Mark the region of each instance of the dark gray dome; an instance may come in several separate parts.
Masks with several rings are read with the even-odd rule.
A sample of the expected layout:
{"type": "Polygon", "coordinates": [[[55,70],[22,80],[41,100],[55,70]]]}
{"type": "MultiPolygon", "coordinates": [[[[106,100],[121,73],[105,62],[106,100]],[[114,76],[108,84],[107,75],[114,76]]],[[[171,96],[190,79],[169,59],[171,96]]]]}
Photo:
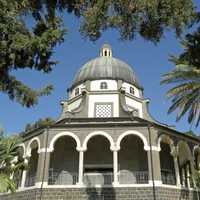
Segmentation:
{"type": "Polygon", "coordinates": [[[137,79],[133,71],[129,65],[122,61],[118,59],[112,57],[108,57],[102,56],[91,60],[85,64],[84,64],[76,75],[71,88],[73,88],[87,80],[111,79],[118,80],[122,80],[138,87],[140,87],[137,81],[137,79]]]}

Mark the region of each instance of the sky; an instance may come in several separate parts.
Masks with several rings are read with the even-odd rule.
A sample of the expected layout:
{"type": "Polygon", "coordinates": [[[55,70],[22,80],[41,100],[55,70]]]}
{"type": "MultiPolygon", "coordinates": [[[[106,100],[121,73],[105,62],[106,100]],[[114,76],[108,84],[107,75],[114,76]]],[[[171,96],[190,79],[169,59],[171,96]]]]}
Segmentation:
{"type": "Polygon", "coordinates": [[[104,32],[101,38],[94,42],[92,42],[87,39],[82,38],[78,30],[79,26],[79,21],[72,16],[66,15],[65,18],[65,23],[68,29],[68,33],[66,34],[64,43],[55,48],[54,59],[58,60],[59,62],[50,74],[45,74],[29,70],[19,70],[14,73],[18,79],[22,81],[31,87],[38,89],[49,84],[54,84],[54,90],[51,95],[39,98],[39,104],[31,108],[26,108],[13,101],[9,100],[6,94],[0,94],[0,128],[1,126],[8,135],[22,132],[27,123],[32,123],[41,118],[51,117],[57,119],[61,112],[60,101],[67,99],[67,89],[71,85],[75,75],[83,64],[99,55],[99,51],[102,45],[106,42],[112,46],[113,56],[118,58],[124,61],[130,65],[135,73],[140,83],[144,88],[144,94],[145,98],[150,99],[149,109],[152,116],[157,120],[166,124],[175,126],[177,130],[185,132],[192,128],[192,129],[196,134],[200,134],[200,128],[191,127],[188,123],[186,117],[176,123],[176,112],[169,115],[167,113],[170,103],[165,94],[170,87],[165,85],[160,85],[162,75],[172,70],[174,66],[169,60],[169,55],[179,55],[182,50],[179,41],[173,32],[167,32],[162,40],[156,45],[143,39],[138,36],[135,40],[126,42],[119,40],[119,34],[117,31],[111,30],[104,32]]]}

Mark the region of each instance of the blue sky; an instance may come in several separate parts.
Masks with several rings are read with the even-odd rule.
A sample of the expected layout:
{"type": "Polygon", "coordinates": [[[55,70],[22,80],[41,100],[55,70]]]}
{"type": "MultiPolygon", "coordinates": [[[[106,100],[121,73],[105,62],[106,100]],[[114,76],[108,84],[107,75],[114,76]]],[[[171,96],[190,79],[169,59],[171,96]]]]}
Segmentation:
{"type": "MultiPolygon", "coordinates": [[[[60,101],[67,98],[67,89],[73,81],[75,74],[84,63],[93,58],[98,56],[100,47],[104,42],[108,42],[112,46],[113,52],[113,56],[121,59],[126,62],[132,67],[138,78],[140,83],[144,88],[144,92],[145,98],[150,98],[150,112],[154,118],[163,123],[176,126],[176,129],[180,131],[188,131],[191,126],[187,123],[187,119],[185,118],[178,122],[176,122],[176,114],[175,113],[168,115],[167,112],[170,102],[166,99],[165,94],[169,87],[170,86],[160,86],[161,76],[174,68],[173,64],[168,61],[170,54],[179,54],[181,51],[180,45],[173,32],[167,32],[159,44],[155,45],[152,43],[144,40],[138,36],[135,40],[126,42],[120,41],[118,32],[111,30],[104,33],[100,39],[95,42],[95,43],[83,38],[78,31],[79,21],[71,16],[66,16],[65,21],[68,28],[68,32],[65,38],[65,42],[56,48],[55,51],[54,58],[59,61],[50,74],[45,75],[41,73],[28,70],[19,70],[14,73],[18,79],[24,82],[28,85],[36,89],[48,84],[54,84],[54,90],[50,96],[40,98],[39,104],[32,108],[26,108],[14,102],[9,100],[5,94],[0,94],[0,124],[4,129],[6,133],[11,134],[22,131],[27,123],[32,123],[40,118],[51,117],[57,119],[61,112],[60,101]]],[[[200,133],[200,128],[192,128],[196,133],[200,133]]]]}

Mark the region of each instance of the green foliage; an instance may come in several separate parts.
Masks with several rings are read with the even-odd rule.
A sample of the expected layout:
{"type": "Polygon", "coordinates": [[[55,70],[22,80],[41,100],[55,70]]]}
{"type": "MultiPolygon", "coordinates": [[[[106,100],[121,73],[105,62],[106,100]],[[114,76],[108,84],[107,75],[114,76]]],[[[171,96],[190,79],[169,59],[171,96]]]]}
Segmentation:
{"type": "Polygon", "coordinates": [[[135,1],[125,0],[97,0],[95,1],[82,1],[81,10],[81,15],[83,19],[80,30],[83,35],[88,37],[93,40],[95,40],[101,36],[101,33],[109,28],[113,28],[118,29],[120,33],[121,39],[125,40],[129,40],[134,39],[138,32],[144,39],[150,40],[154,42],[158,42],[163,35],[164,31],[170,29],[175,29],[178,37],[183,29],[189,24],[193,21],[194,13],[194,6],[192,0],[163,0],[159,1],[155,0],[139,0],[135,1]]]}
{"type": "MultiPolygon", "coordinates": [[[[46,6],[51,16],[55,16],[55,12],[62,12],[67,11],[68,13],[72,13],[76,16],[81,18],[80,32],[81,32],[83,36],[88,37],[92,40],[96,40],[101,36],[102,32],[111,28],[119,30],[121,38],[127,40],[134,39],[136,34],[139,33],[143,37],[148,40],[156,42],[162,37],[165,30],[175,29],[178,36],[179,36],[183,29],[193,22],[195,14],[195,8],[192,0],[136,0],[138,1],[130,0],[73,0],[69,1],[63,0],[56,0],[52,1],[45,1],[46,6]]],[[[33,3],[37,2],[37,9],[40,10],[43,1],[38,1],[34,0],[33,3]]]]}
{"type": "Polygon", "coordinates": [[[27,68],[32,69],[46,73],[50,72],[52,68],[57,62],[50,59],[53,53],[53,48],[58,44],[63,41],[64,30],[61,27],[61,20],[56,17],[51,17],[45,10],[44,6],[40,5],[40,7],[44,9],[42,12],[37,9],[38,3],[33,4],[33,1],[23,0],[0,0],[0,75],[0,90],[8,95],[10,99],[15,100],[24,106],[29,107],[37,103],[38,97],[44,95],[48,95],[53,88],[51,85],[48,86],[38,91],[36,91],[25,85],[11,74],[14,70],[27,68]],[[26,19],[33,20],[31,27],[26,24],[26,19]]]}
{"type": "Polygon", "coordinates": [[[190,123],[194,123],[197,127],[200,121],[200,70],[195,67],[184,65],[178,64],[177,66],[176,64],[176,69],[164,75],[164,80],[161,82],[167,84],[171,83],[178,84],[175,86],[167,92],[167,97],[171,99],[172,99],[172,104],[169,109],[168,112],[170,113],[176,110],[178,110],[177,119],[177,121],[181,119],[187,112],[188,114],[188,122],[190,123]]]}
{"type": "Polygon", "coordinates": [[[0,174],[0,191],[1,193],[6,192],[8,192],[9,189],[11,192],[15,192],[16,188],[16,185],[14,181],[10,179],[10,176],[5,174],[0,174]]]}
{"type": "MultiPolygon", "coordinates": [[[[172,55],[171,60],[176,66],[174,70],[164,75],[164,80],[160,83],[171,84],[175,84],[167,93],[168,98],[172,99],[172,104],[170,107],[168,112],[170,113],[178,109],[177,120],[180,120],[184,115],[188,114],[188,122],[192,124],[195,123],[196,127],[199,125],[200,121],[200,58],[199,54],[200,50],[200,27],[194,32],[186,35],[185,39],[181,43],[184,49],[183,53],[176,57],[172,55]]],[[[196,19],[197,25],[199,25],[200,15],[197,15],[196,19]]]]}
{"type": "MultiPolygon", "coordinates": [[[[200,58],[199,54],[200,50],[200,27],[193,33],[187,34],[185,38],[181,43],[183,48],[184,48],[184,52],[177,58],[178,57],[173,57],[173,60],[175,64],[184,64],[192,66],[198,69],[200,69],[200,58]]],[[[200,16],[199,19],[200,21],[200,16]]]]}
{"type": "Polygon", "coordinates": [[[54,122],[55,124],[55,120],[49,117],[48,117],[44,119],[39,119],[39,120],[32,124],[27,124],[25,128],[25,132],[27,132],[35,129],[40,127],[44,127],[52,125],[54,122]]]}
{"type": "Polygon", "coordinates": [[[10,191],[14,192],[16,189],[16,185],[15,181],[11,179],[11,175],[17,173],[25,167],[23,158],[18,149],[20,148],[18,146],[21,142],[20,138],[15,136],[9,137],[2,136],[0,140],[0,192],[6,192],[10,190],[10,191]]]}
{"type": "Polygon", "coordinates": [[[192,130],[185,132],[185,134],[193,136],[197,136],[196,135],[192,130]]]}
{"type": "Polygon", "coordinates": [[[62,42],[66,31],[63,27],[62,21],[60,17],[64,12],[71,13],[75,16],[79,17],[81,22],[80,29],[81,34],[93,41],[98,39],[104,31],[110,28],[119,30],[121,39],[126,40],[132,40],[138,34],[147,40],[158,42],[166,30],[175,29],[178,37],[183,30],[193,23],[195,15],[195,9],[192,0],[139,0],[135,1],[131,0],[73,0],[69,1],[63,0],[53,0],[49,1],[35,0],[0,0],[0,87],[0,91],[6,93],[11,100],[15,100],[24,106],[30,107],[38,103],[38,96],[48,95],[53,88],[48,86],[38,91],[34,90],[18,80],[12,75],[14,70],[26,68],[39,71],[46,73],[50,72],[52,68],[57,62],[51,59],[54,47],[62,42]]]}

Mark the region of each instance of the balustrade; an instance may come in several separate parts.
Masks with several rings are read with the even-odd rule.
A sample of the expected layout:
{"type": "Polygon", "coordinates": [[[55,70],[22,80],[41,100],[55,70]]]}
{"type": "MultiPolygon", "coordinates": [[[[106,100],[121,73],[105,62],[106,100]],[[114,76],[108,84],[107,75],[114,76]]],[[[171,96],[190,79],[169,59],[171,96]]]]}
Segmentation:
{"type": "Polygon", "coordinates": [[[148,171],[132,171],[134,172],[126,171],[120,171],[118,177],[119,175],[119,183],[122,184],[147,184],[149,179],[148,171]]]}

